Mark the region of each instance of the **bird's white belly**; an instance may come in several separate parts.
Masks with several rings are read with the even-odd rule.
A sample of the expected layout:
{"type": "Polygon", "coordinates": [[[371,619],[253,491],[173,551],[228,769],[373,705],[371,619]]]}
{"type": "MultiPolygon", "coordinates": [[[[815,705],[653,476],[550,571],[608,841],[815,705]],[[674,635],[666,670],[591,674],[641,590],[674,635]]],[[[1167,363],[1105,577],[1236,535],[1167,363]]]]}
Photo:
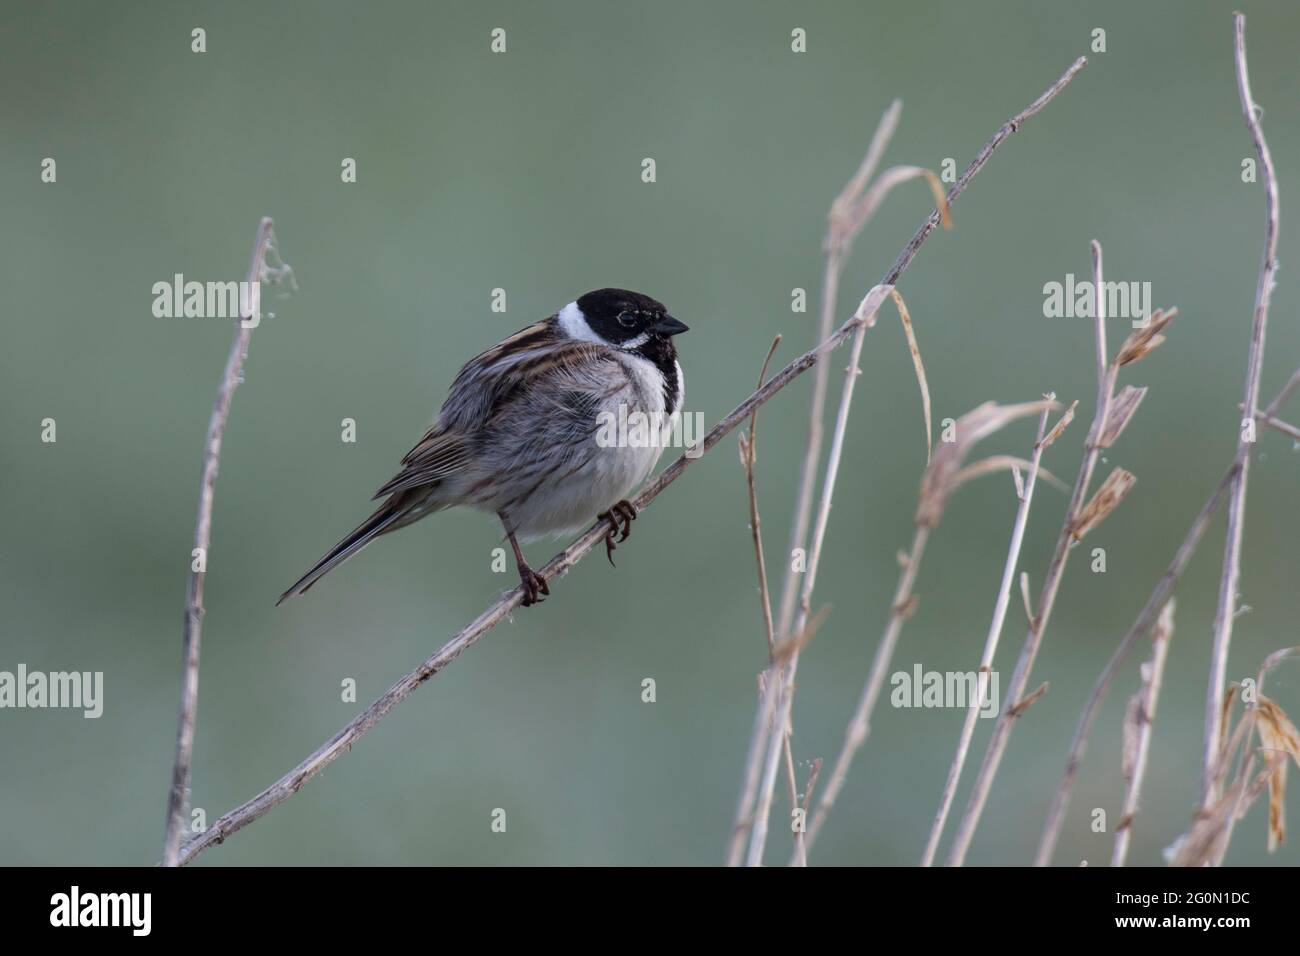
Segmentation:
{"type": "Polygon", "coordinates": [[[598,514],[608,511],[611,506],[632,494],[652,473],[663,451],[662,447],[626,447],[598,447],[581,469],[541,494],[534,494],[511,511],[510,518],[518,526],[518,534],[526,541],[550,535],[562,535],[575,533],[588,527],[598,514]]]}
{"type": "Polygon", "coordinates": [[[523,540],[576,533],[591,525],[598,514],[608,511],[616,502],[627,498],[649,478],[673,434],[677,415],[666,416],[663,377],[648,360],[628,358],[621,360],[629,376],[628,387],[608,396],[600,417],[609,416],[614,421],[614,428],[594,429],[566,465],[556,464],[541,482],[525,462],[535,457],[534,451],[522,456],[519,467],[507,468],[494,487],[492,496],[469,503],[506,514],[508,526],[523,540]],[[637,413],[646,417],[640,423],[633,416],[637,413]]]}

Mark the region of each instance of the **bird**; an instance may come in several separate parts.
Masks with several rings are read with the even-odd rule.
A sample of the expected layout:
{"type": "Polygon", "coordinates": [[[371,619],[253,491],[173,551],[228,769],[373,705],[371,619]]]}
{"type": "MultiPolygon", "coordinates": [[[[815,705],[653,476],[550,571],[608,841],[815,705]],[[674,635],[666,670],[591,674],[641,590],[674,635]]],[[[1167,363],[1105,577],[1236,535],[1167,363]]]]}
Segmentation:
{"type": "Polygon", "coordinates": [[[514,552],[525,608],[541,602],[551,592],[547,583],[526,561],[519,542],[575,533],[597,520],[607,522],[606,553],[612,565],[615,546],[628,537],[637,512],[627,498],[653,471],[667,441],[610,441],[600,428],[622,414],[643,413],[665,437],[682,412],[684,377],[673,338],[690,329],[652,297],[623,289],[605,288],[585,293],[545,319],[524,328],[469,360],[456,375],[435,421],[402,460],[400,470],[372,496],[385,501],[282,594],[276,605],[311,588],[320,578],[379,538],[446,508],[464,505],[496,515],[514,552]]]}

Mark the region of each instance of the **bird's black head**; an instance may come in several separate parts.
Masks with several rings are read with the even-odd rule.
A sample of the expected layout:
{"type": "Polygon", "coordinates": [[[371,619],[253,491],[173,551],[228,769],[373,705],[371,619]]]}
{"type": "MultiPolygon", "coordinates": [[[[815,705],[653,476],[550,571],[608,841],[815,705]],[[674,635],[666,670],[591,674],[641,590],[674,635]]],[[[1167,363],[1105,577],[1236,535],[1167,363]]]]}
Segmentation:
{"type": "Polygon", "coordinates": [[[583,323],[593,336],[613,347],[639,350],[648,345],[669,345],[672,336],[688,331],[688,327],[670,315],[663,304],[643,294],[619,289],[607,288],[586,293],[560,313],[560,318],[570,335],[581,338],[586,337],[577,323],[583,323]]]}

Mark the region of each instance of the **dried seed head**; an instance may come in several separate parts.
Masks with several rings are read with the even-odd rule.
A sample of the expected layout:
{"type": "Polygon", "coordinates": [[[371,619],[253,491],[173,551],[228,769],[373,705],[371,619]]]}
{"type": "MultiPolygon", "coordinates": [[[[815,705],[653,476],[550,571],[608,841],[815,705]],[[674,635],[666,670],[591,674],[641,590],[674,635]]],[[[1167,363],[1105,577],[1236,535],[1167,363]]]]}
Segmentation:
{"type": "Polygon", "coordinates": [[[1275,701],[1262,695],[1258,695],[1256,719],[1261,746],[1284,757],[1289,756],[1300,766],[1300,734],[1283,709],[1275,701]]]}
{"type": "Polygon", "coordinates": [[[1113,399],[1107,417],[1105,427],[1097,443],[1097,448],[1109,448],[1125,429],[1147,392],[1147,387],[1125,386],[1113,399]]]}
{"type": "Polygon", "coordinates": [[[1285,839],[1285,823],[1284,810],[1288,755],[1300,766],[1300,733],[1279,705],[1261,694],[1256,705],[1256,727],[1263,758],[1268,768],[1269,812],[1268,850],[1271,854],[1285,839]]]}
{"type": "Polygon", "coordinates": [[[1071,535],[1076,541],[1081,539],[1091,530],[1101,523],[1121,502],[1136,481],[1133,474],[1121,468],[1115,468],[1092,498],[1081,510],[1071,526],[1071,535]]]}
{"type": "Polygon", "coordinates": [[[1166,339],[1161,333],[1177,314],[1178,310],[1174,308],[1167,310],[1158,310],[1152,315],[1147,327],[1132,331],[1115,356],[1115,364],[1120,367],[1139,361],[1161,344],[1166,339]]]}

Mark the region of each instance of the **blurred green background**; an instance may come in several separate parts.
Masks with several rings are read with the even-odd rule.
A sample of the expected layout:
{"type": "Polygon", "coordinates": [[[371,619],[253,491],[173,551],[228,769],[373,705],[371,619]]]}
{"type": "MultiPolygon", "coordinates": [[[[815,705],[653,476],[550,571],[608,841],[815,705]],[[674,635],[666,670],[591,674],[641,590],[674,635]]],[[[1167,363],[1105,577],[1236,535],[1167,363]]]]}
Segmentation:
{"type": "MultiPolygon", "coordinates": [[[[104,670],[107,709],[96,722],[69,711],[0,711],[0,863],[153,863],[159,856],[175,729],[181,624],[204,430],[232,334],[231,322],[151,316],[154,281],[242,278],[258,218],[270,214],[301,288],[257,328],[225,440],[209,565],[193,800],[213,820],[291,767],[516,581],[489,568],[499,528],[477,512],[449,512],[385,540],[304,597],[274,608],[278,594],[362,516],[469,356],[591,288],[616,284],[654,294],[693,327],[681,341],[689,408],[713,423],[748,393],[773,334],[786,361],[813,342],[826,211],[895,95],[906,104],[887,162],[964,166],[998,125],[1037,96],[1105,27],[1108,47],[1049,108],[1004,145],[954,209],[956,228],[928,242],[902,282],[929,372],[936,422],[988,400],[1081,399],[1081,417],[1044,462],[1057,475],[1074,475],[1094,394],[1090,323],[1042,317],[1042,284],[1088,273],[1088,240],[1104,243],[1108,278],[1152,282],[1156,303],[1182,308],[1167,345],[1121,378],[1151,388],[1136,420],[1106,458],[1139,476],[1134,494],[1087,542],[1109,552],[1105,575],[1075,553],[1035,675],[1052,689],[1018,725],[969,861],[1013,865],[1030,860],[1082,701],[1233,453],[1263,223],[1263,190],[1239,179],[1250,146],[1233,85],[1230,3],[216,3],[6,3],[0,11],[5,336],[0,355],[0,668],[104,670]],[[793,287],[809,289],[809,312],[791,314],[793,287]],[[492,28],[507,29],[508,53],[489,53],[492,28]],[[342,158],[358,160],[358,183],[340,183],[342,158]],[[658,182],[640,182],[641,158],[656,158],[658,182]],[[489,311],[494,287],[508,290],[508,313],[489,311]],[[57,419],[57,444],[40,443],[44,417],[57,419]],[[57,159],[57,184],[39,181],[45,156],[57,159]],[[794,27],[807,30],[808,53],[789,51],[794,27]],[[339,700],[345,677],[358,681],[358,704],[339,700]],[[192,28],[207,30],[207,53],[190,52],[192,28]],[[340,442],[342,418],[358,422],[358,442],[340,442]]],[[[494,630],[288,803],[202,858],[202,864],[715,864],[723,858],[764,654],[743,484],[733,435],[653,504],[612,569],[596,554],[558,583],[553,599],[494,630]],[[641,703],[642,678],[656,679],[658,703],[641,703]],[[488,828],[495,807],[508,811],[506,834],[488,828]]],[[[917,389],[893,315],[869,334],[816,602],[832,608],[800,667],[793,750],[799,763],[834,756],[885,619],[925,457],[917,389]]],[[[962,720],[959,710],[892,710],[886,699],[812,862],[910,864],[919,858],[962,720]]],[[[1003,474],[962,488],[929,548],[894,669],[968,670],[978,662],[1015,508],[1010,478],[1003,474]]],[[[1179,592],[1177,624],[1131,861],[1150,865],[1188,824],[1197,798],[1202,704],[1223,531],[1218,520],[1179,592]]],[[[1295,273],[1300,179],[1300,7],[1246,2],[1250,66],[1282,187],[1281,282],[1274,298],[1263,390],[1270,397],[1300,360],[1295,273]]],[[[1266,653],[1296,641],[1299,454],[1286,437],[1263,433],[1254,460],[1232,678],[1252,674],[1266,653]]],[[[1104,863],[1114,837],[1089,830],[1090,808],[1120,812],[1120,719],[1137,677],[1132,661],[1098,722],[1056,861],[1104,863]]],[[[758,482],[771,564],[783,565],[811,377],[806,375],[762,410],[758,482]]],[[[843,315],[882,274],[933,204],[919,182],[892,195],[855,247],[842,292],[843,315]]],[[[1039,489],[1022,563],[1037,587],[1060,523],[1065,496],[1039,489]]],[[[1229,863],[1295,863],[1294,842],[1268,858],[1261,805],[1237,832],[1229,863]]],[[[1025,630],[1017,599],[997,659],[1005,687],[1025,630]]],[[[1271,676],[1271,696],[1300,714],[1300,664],[1271,676]]],[[[1033,425],[1025,420],[980,449],[1027,455],[1033,425]]],[[[769,860],[784,862],[789,843],[779,791],[769,860]]],[[[981,721],[958,810],[993,721],[981,721]]],[[[527,547],[539,564],[557,545],[527,547]]]]}

